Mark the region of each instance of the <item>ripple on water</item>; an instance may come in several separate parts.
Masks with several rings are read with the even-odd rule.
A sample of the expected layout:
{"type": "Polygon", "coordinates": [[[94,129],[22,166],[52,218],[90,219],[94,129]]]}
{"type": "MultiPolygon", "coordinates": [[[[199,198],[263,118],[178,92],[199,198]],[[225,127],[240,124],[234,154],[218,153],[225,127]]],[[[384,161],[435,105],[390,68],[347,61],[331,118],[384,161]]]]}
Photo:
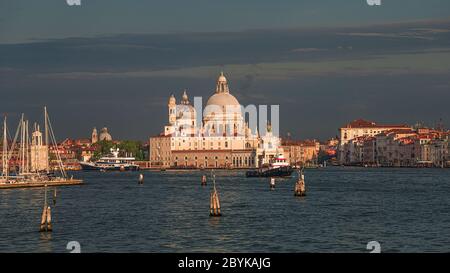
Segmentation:
{"type": "Polygon", "coordinates": [[[212,187],[208,172],[208,186],[200,187],[200,178],[204,172],[145,172],[145,184],[138,186],[136,173],[74,173],[84,178],[86,185],[60,188],[58,192],[58,201],[52,212],[54,221],[54,231],[50,234],[38,233],[38,227],[43,200],[43,189],[0,190],[0,252],[67,252],[66,246],[69,241],[79,241],[84,252],[366,252],[366,242],[374,240],[381,242],[383,252],[447,252],[450,239],[447,235],[450,219],[449,213],[450,169],[381,169],[359,168],[328,168],[306,171],[307,196],[302,198],[293,197],[294,179],[277,180],[276,190],[270,191],[267,179],[246,179],[242,171],[217,171],[217,186],[221,199],[223,218],[209,218],[209,193],[212,187]]]}

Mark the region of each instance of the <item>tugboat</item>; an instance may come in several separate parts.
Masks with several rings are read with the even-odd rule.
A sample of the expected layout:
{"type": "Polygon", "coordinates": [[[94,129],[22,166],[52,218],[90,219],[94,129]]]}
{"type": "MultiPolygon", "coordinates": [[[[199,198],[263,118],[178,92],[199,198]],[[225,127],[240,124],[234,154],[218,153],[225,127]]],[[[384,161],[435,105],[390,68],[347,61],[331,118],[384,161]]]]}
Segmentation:
{"type": "Polygon", "coordinates": [[[103,171],[101,172],[108,171],[138,171],[140,167],[132,162],[136,159],[133,157],[119,157],[119,149],[110,148],[111,154],[105,157],[101,157],[98,161],[92,162],[79,162],[83,170],[88,171],[103,171]]]}
{"type": "Polygon", "coordinates": [[[274,158],[272,160],[268,168],[248,171],[246,172],[246,176],[249,177],[288,177],[292,175],[293,169],[289,164],[283,154],[279,154],[274,158]]]}

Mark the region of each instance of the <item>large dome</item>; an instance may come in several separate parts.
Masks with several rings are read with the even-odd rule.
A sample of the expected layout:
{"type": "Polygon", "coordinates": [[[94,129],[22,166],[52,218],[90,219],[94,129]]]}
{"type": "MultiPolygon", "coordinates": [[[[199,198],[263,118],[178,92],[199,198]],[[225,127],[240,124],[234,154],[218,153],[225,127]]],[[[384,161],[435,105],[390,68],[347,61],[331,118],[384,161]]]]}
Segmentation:
{"type": "Polygon", "coordinates": [[[235,106],[240,105],[240,104],[236,98],[232,95],[228,93],[217,93],[213,95],[208,99],[206,106],[210,105],[225,106],[230,105],[235,106]]]}
{"type": "Polygon", "coordinates": [[[205,107],[204,116],[207,119],[222,119],[226,116],[233,117],[237,114],[240,118],[242,114],[239,101],[230,93],[226,77],[224,76],[223,71],[219,76],[217,80],[216,89],[214,94],[209,98],[205,107]]]}

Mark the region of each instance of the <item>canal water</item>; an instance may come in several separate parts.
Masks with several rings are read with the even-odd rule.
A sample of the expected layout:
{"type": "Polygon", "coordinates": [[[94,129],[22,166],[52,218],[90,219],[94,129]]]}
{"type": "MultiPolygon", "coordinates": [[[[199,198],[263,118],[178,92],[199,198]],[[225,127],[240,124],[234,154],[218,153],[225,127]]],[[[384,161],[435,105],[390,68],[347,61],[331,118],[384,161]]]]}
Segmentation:
{"type": "MultiPolygon", "coordinates": [[[[0,190],[0,252],[70,252],[66,248],[69,241],[77,241],[81,247],[81,252],[370,252],[366,248],[368,241],[379,241],[382,252],[448,252],[450,248],[450,169],[425,169],[349,168],[331,167],[320,169],[309,169],[305,171],[307,196],[295,198],[293,193],[295,178],[277,180],[276,189],[270,191],[268,178],[245,178],[244,171],[216,171],[217,181],[223,216],[219,218],[209,218],[209,194],[212,188],[209,172],[189,171],[144,172],[145,180],[143,185],[138,184],[139,173],[117,173],[78,172],[72,174],[85,180],[85,185],[58,188],[56,205],[52,207],[54,230],[50,234],[38,233],[44,198],[44,188],[0,190]],[[204,188],[200,184],[203,173],[208,174],[208,185],[204,188]]],[[[49,197],[54,194],[49,189],[49,197]]]]}

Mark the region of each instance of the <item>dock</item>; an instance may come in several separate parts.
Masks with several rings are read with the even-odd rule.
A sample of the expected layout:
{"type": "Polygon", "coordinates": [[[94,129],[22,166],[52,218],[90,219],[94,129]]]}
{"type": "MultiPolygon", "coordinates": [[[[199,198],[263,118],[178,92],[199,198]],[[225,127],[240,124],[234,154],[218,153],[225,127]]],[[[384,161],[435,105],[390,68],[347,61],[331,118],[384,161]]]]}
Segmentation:
{"type": "Polygon", "coordinates": [[[84,185],[83,180],[77,179],[70,179],[66,180],[58,180],[46,181],[24,182],[2,183],[0,183],[0,189],[7,189],[22,188],[41,187],[45,187],[45,185],[50,186],[48,187],[57,186],[63,186],[80,185],[84,185]]]}

